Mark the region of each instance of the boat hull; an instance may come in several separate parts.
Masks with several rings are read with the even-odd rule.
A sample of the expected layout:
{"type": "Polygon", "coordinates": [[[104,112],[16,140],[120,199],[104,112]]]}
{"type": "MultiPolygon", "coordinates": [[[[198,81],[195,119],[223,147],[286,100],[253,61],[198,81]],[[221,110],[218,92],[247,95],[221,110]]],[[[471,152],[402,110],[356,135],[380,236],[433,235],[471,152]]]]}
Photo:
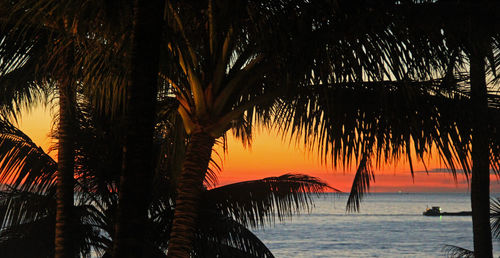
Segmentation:
{"type": "Polygon", "coordinates": [[[429,213],[427,214],[425,213],[422,215],[427,216],[471,216],[472,214],[472,212],[467,211],[464,211],[460,212],[451,212],[433,213],[429,213]]]}

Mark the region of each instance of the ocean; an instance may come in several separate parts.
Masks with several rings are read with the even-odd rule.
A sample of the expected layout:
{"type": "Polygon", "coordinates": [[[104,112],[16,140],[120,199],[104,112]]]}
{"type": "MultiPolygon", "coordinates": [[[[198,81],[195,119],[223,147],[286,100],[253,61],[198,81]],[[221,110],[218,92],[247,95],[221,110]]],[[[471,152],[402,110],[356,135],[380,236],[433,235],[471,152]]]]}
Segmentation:
{"type": "MultiPolygon", "coordinates": [[[[469,249],[473,248],[472,221],[470,216],[449,216],[433,217],[423,216],[422,213],[427,207],[440,206],[443,212],[470,211],[470,198],[469,193],[373,193],[364,198],[359,213],[345,213],[345,206],[347,198],[347,194],[322,194],[318,197],[314,197],[315,206],[310,213],[302,213],[261,229],[253,229],[254,233],[265,243],[277,258],[320,257],[446,257],[446,253],[442,250],[444,245],[454,245],[469,249]]],[[[495,255],[500,254],[500,240],[493,240],[494,250],[495,255]]],[[[500,194],[492,194],[492,197],[500,197],[500,194]]]]}

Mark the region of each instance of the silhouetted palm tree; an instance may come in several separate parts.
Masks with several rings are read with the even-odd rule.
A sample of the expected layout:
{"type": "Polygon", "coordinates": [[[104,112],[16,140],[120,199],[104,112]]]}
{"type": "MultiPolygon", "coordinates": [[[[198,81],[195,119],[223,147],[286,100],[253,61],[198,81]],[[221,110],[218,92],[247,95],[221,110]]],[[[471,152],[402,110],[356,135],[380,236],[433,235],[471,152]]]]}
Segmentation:
{"type": "Polygon", "coordinates": [[[271,114],[277,110],[281,128],[289,128],[295,134],[304,136],[305,142],[316,142],[319,149],[335,162],[342,160],[347,164],[354,155],[361,163],[355,186],[362,190],[368,186],[370,175],[369,167],[372,154],[380,161],[397,160],[402,154],[411,157],[411,143],[419,157],[431,149],[433,141],[450,167],[454,169],[455,163],[466,160],[467,145],[449,139],[459,139],[463,132],[453,125],[453,119],[447,120],[440,114],[447,111],[437,104],[447,103],[450,95],[459,99],[451,102],[457,104],[464,95],[454,91],[442,93],[440,86],[449,84],[447,80],[433,82],[432,77],[447,76],[453,57],[444,44],[443,36],[438,25],[431,33],[421,34],[417,26],[408,26],[403,16],[394,15],[404,7],[403,3],[379,5],[375,2],[350,1],[316,4],[289,2],[220,3],[215,0],[201,3],[186,3],[170,2],[168,8],[167,50],[161,72],[166,84],[175,88],[175,93],[180,103],[179,112],[191,137],[183,174],[179,179],[179,199],[177,212],[189,219],[175,227],[173,233],[182,243],[173,240],[172,254],[176,254],[178,248],[187,254],[196,218],[196,208],[214,142],[230,128],[234,128],[237,134],[249,140],[251,136],[251,124],[256,121],[266,123],[271,114]],[[367,105],[375,97],[387,97],[398,112],[389,112],[383,101],[376,103],[364,112],[352,106],[345,96],[355,100],[358,93],[366,95],[367,105]],[[413,110],[420,100],[424,100],[432,108],[413,110]],[[429,83],[414,83],[424,79],[429,83]],[[428,130],[420,131],[420,126],[425,126],[428,130]]]}
{"type": "Polygon", "coordinates": [[[471,202],[473,215],[474,253],[476,257],[492,257],[491,233],[489,219],[489,210],[490,168],[498,174],[498,140],[495,133],[498,122],[498,93],[493,92],[495,80],[486,83],[488,76],[497,77],[497,72],[498,61],[500,57],[499,52],[500,31],[498,24],[499,17],[498,12],[500,8],[498,1],[438,1],[424,8],[416,15],[426,12],[429,18],[428,23],[439,24],[448,46],[456,54],[457,70],[461,71],[466,70],[470,76],[469,87],[463,90],[469,95],[468,112],[471,134],[469,138],[462,138],[463,141],[471,144],[471,169],[466,169],[471,174],[471,202]],[[468,65],[460,67],[464,62],[468,65]]]}
{"type": "MultiPolygon", "coordinates": [[[[474,29],[467,31],[469,37],[465,44],[470,64],[471,108],[473,112],[472,120],[473,124],[473,132],[471,141],[472,145],[472,155],[471,198],[474,239],[474,255],[477,257],[493,257],[492,252],[490,220],[489,222],[490,200],[489,190],[490,188],[490,139],[488,126],[489,122],[488,115],[488,98],[488,90],[486,80],[486,58],[494,49],[498,52],[500,48],[492,45],[492,37],[500,41],[500,29],[491,31],[488,25],[484,20],[485,15],[494,15],[488,19],[495,17],[500,18],[497,13],[500,9],[500,5],[496,4],[491,6],[485,1],[482,6],[475,6],[485,9],[475,11],[467,18],[474,29]],[[496,7],[496,12],[492,13],[489,9],[496,7]]],[[[494,73],[496,68],[494,64],[492,67],[494,73]]]]}
{"type": "MultiPolygon", "coordinates": [[[[108,27],[100,21],[111,11],[103,11],[102,4],[88,2],[56,1],[27,1],[14,2],[2,1],[0,5],[7,12],[2,14],[2,59],[6,61],[2,63],[2,89],[11,84],[14,79],[22,78],[17,83],[23,87],[34,85],[57,85],[59,90],[59,111],[58,161],[57,219],[55,237],[55,257],[73,257],[71,230],[75,226],[71,220],[74,191],[73,177],[74,173],[74,140],[72,124],[74,123],[73,98],[73,91],[77,84],[93,85],[87,82],[97,80],[101,82],[110,81],[106,77],[112,64],[103,67],[101,57],[107,57],[105,43],[101,35],[94,33],[97,26],[102,33],[108,27]],[[98,46],[99,57],[94,53],[88,50],[90,41],[92,46],[98,46]],[[101,66],[96,73],[91,73],[92,69],[88,68],[90,62],[94,67],[101,66]],[[85,13],[86,17],[82,18],[81,13],[85,13]],[[91,9],[96,6],[97,11],[91,9]],[[83,76],[82,69],[86,69],[83,76]],[[89,76],[96,76],[89,80],[89,76]]],[[[120,84],[120,77],[115,76],[111,80],[116,84],[120,84]]],[[[107,33],[107,41],[112,39],[112,33],[107,33]]],[[[109,8],[113,5],[103,4],[109,8]]],[[[11,95],[17,93],[12,90],[11,95]]],[[[119,44],[112,47],[118,48],[119,44]]]]}
{"type": "Polygon", "coordinates": [[[155,120],[156,103],[158,88],[157,84],[160,44],[162,32],[164,1],[148,1],[136,0],[134,4],[134,11],[132,33],[132,45],[130,51],[130,74],[127,91],[127,100],[125,114],[125,124],[127,132],[125,138],[123,168],[120,185],[120,195],[118,208],[113,251],[113,257],[145,257],[143,249],[146,244],[144,242],[145,230],[143,226],[146,222],[147,216],[147,208],[151,199],[151,187],[153,176],[153,135],[155,120]]]}
{"type": "MultiPolygon", "coordinates": [[[[70,25],[61,18],[59,26],[56,20],[53,28],[57,28],[57,33],[51,35],[46,31],[39,33],[39,38],[33,40],[19,39],[27,31],[34,32],[38,29],[35,25],[14,27],[1,35],[9,41],[14,41],[14,47],[6,48],[4,54],[8,59],[3,63],[2,70],[3,80],[10,80],[28,73],[34,74],[28,78],[32,81],[21,80],[10,84],[20,83],[21,87],[30,88],[29,84],[41,84],[51,81],[59,87],[59,136],[57,190],[57,204],[55,240],[55,257],[72,257],[74,252],[71,246],[71,238],[73,225],[72,219],[73,199],[73,163],[74,147],[72,131],[73,117],[73,86],[76,82],[76,77],[74,73],[73,44],[66,45],[62,42],[67,42],[65,34],[71,30],[70,25]],[[48,50],[56,52],[62,62],[51,61],[51,54],[41,53],[48,50]],[[39,61],[49,62],[43,74],[38,73],[39,61]],[[35,57],[33,53],[41,55],[35,57]],[[16,52],[26,50],[26,52],[16,52]]],[[[9,85],[1,85],[5,87],[9,85]]]]}
{"type": "MultiPolygon", "coordinates": [[[[359,205],[359,199],[374,177],[372,167],[382,161],[397,160],[403,155],[407,156],[412,171],[411,150],[415,151],[418,159],[422,159],[422,155],[436,146],[441,156],[454,175],[457,168],[462,167],[467,177],[471,176],[471,189],[473,210],[477,210],[474,217],[475,247],[478,256],[491,256],[491,245],[488,216],[489,182],[489,168],[498,173],[499,137],[487,135],[498,131],[498,94],[487,94],[485,77],[487,71],[495,78],[495,71],[498,61],[498,4],[492,1],[481,2],[429,1],[405,1],[395,7],[408,22],[410,30],[437,40],[445,42],[448,56],[442,64],[427,64],[430,69],[441,66],[443,80],[426,83],[408,81],[401,83],[357,83],[353,81],[331,83],[326,87],[316,89],[329,97],[316,97],[312,105],[310,99],[301,96],[290,104],[290,109],[296,110],[293,116],[287,109],[282,116],[289,129],[310,143],[321,142],[314,147],[327,152],[335,161],[337,157],[354,157],[359,164],[348,205],[356,209],[359,205]],[[319,121],[313,126],[293,121],[319,121]],[[337,112],[342,108],[352,108],[346,112],[337,112]],[[363,138],[365,142],[360,146],[357,140],[363,138]],[[423,16],[429,17],[426,21],[421,21],[423,16]],[[369,150],[356,153],[356,149],[369,150]],[[373,163],[371,157],[377,157],[377,161],[373,163]],[[483,90],[471,92],[474,88],[483,90]],[[490,66],[485,68],[487,59],[490,66]],[[470,71],[463,71],[470,66],[470,71]],[[398,120],[402,123],[393,123],[398,120]]],[[[365,60],[371,60],[360,51],[355,56],[365,60]]],[[[353,73],[362,68],[354,63],[353,73]]],[[[391,75],[406,74],[390,71],[391,75]]],[[[414,38],[415,45],[421,40],[414,38]]],[[[303,94],[312,89],[303,89],[303,94]]],[[[355,44],[348,47],[357,49],[355,44]]],[[[346,49],[348,54],[353,49],[346,49]]]]}
{"type": "MultiPolygon", "coordinates": [[[[193,254],[201,257],[221,255],[228,255],[232,257],[250,256],[263,257],[273,257],[269,251],[246,227],[262,226],[274,220],[277,214],[280,220],[302,210],[307,210],[311,201],[309,193],[319,192],[326,188],[325,184],[315,178],[302,175],[283,175],[283,176],[234,184],[208,190],[204,196],[193,254]]],[[[13,184],[12,188],[2,191],[2,201],[0,205],[0,217],[2,221],[2,228],[0,232],[0,246],[5,257],[49,257],[53,255],[53,242],[44,243],[54,232],[55,214],[54,175],[56,168],[55,162],[21,132],[5,122],[0,137],[0,150],[11,150],[3,153],[1,157],[6,159],[0,168],[3,183],[12,179],[20,184],[13,184]],[[44,186],[44,191],[39,194],[28,191],[17,190],[30,185],[40,187],[44,186]],[[26,248],[21,249],[17,246],[21,241],[26,248]]],[[[92,250],[101,254],[111,249],[114,224],[114,210],[118,201],[116,188],[120,173],[120,148],[115,145],[120,137],[113,136],[117,131],[109,130],[119,126],[109,123],[88,109],[80,109],[79,136],[76,160],[77,168],[77,202],[74,219],[79,222],[72,238],[79,253],[88,258],[92,250]],[[105,149],[98,155],[94,154],[96,149],[105,149]]],[[[144,225],[149,233],[147,237],[150,243],[144,252],[151,256],[164,256],[173,215],[172,204],[173,193],[169,185],[172,171],[164,166],[156,176],[155,193],[152,204],[148,209],[149,219],[144,225]]],[[[170,135],[162,141],[156,141],[169,149],[174,146],[165,143],[176,135],[170,135]]]]}
{"type": "Polygon", "coordinates": [[[464,146],[455,145],[448,137],[459,137],[460,133],[453,125],[453,120],[440,119],[440,110],[435,106],[447,101],[447,97],[461,94],[439,90],[446,81],[432,79],[445,77],[452,62],[446,50],[442,33],[418,35],[417,26],[409,27],[403,17],[392,12],[397,5],[372,5],[355,1],[316,4],[280,2],[275,4],[256,2],[223,4],[215,1],[186,5],[169,2],[168,59],[161,77],[173,88],[180,105],[178,109],[190,138],[182,173],[179,179],[177,199],[169,255],[173,257],[185,257],[189,252],[203,180],[215,140],[231,128],[244,140],[250,141],[252,122],[268,123],[272,114],[277,116],[274,122],[280,130],[302,137],[305,143],[318,148],[325,159],[332,159],[335,165],[341,159],[346,165],[354,156],[362,164],[356,184],[360,190],[369,183],[368,157],[376,156],[379,161],[397,160],[402,155],[411,156],[412,144],[419,157],[430,150],[433,143],[437,144],[440,152],[451,168],[464,157],[461,150],[464,146]],[[414,111],[422,98],[430,106],[414,111]],[[388,97],[392,101],[389,106],[385,106],[388,97]],[[422,125],[429,129],[423,133],[422,125]],[[366,93],[366,98],[356,98],[366,93]],[[387,97],[377,102],[377,97],[387,97]],[[386,111],[396,107],[393,113],[386,111]]]}

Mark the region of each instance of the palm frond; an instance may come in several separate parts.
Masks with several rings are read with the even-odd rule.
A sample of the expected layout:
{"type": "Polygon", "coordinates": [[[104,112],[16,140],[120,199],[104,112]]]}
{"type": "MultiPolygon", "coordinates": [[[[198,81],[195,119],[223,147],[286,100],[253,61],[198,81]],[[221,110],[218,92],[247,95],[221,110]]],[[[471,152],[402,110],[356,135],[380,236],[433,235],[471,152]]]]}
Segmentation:
{"type": "Polygon", "coordinates": [[[23,108],[30,108],[36,103],[47,98],[47,87],[46,83],[40,82],[36,83],[36,72],[37,60],[31,56],[39,56],[45,50],[40,42],[36,42],[25,52],[21,49],[16,50],[4,49],[11,43],[6,36],[0,43],[0,72],[0,117],[17,119],[17,116],[23,108]],[[13,52],[22,56],[9,56],[8,52],[13,52]],[[18,61],[11,65],[12,60],[18,61]]]}
{"type": "MultiPolygon", "coordinates": [[[[369,155],[375,166],[404,159],[411,159],[414,154],[418,162],[434,150],[437,150],[443,162],[454,174],[458,167],[462,167],[467,177],[471,167],[470,158],[471,122],[469,117],[463,114],[469,114],[467,94],[457,91],[441,92],[438,87],[445,81],[438,80],[425,82],[368,82],[308,85],[294,95],[277,102],[276,124],[284,135],[289,134],[296,138],[297,144],[303,144],[312,152],[319,154],[323,162],[331,164],[335,167],[347,168],[353,163],[363,161],[363,155],[369,155]],[[363,147],[370,138],[374,147],[368,148],[363,147]]],[[[366,181],[359,180],[357,190],[363,190],[366,181]]],[[[360,166],[358,172],[367,172],[360,166]]]]}
{"type": "MultiPolygon", "coordinates": [[[[354,161],[361,161],[365,151],[373,152],[373,162],[377,165],[407,158],[412,166],[412,152],[420,160],[433,149],[437,149],[443,161],[456,177],[455,170],[462,166],[467,177],[470,170],[470,121],[453,113],[457,107],[466,112],[468,93],[460,82],[468,79],[458,72],[465,62],[463,51],[450,46],[455,43],[447,30],[434,24],[446,24],[451,19],[439,16],[449,3],[444,4],[425,1],[383,2],[338,1],[321,9],[326,13],[334,8],[335,14],[328,18],[329,22],[311,26],[317,30],[307,31],[310,41],[305,41],[303,46],[286,48],[291,53],[289,58],[302,58],[298,66],[305,64],[311,68],[298,73],[294,66],[286,68],[293,72],[291,79],[304,86],[291,94],[293,100],[282,99],[285,103],[277,101],[278,112],[276,124],[283,132],[297,137],[297,142],[305,145],[322,156],[322,160],[330,162],[335,166],[347,167],[354,161]],[[365,150],[361,147],[363,139],[375,137],[374,150],[365,150]],[[425,11],[432,11],[433,21],[417,22],[425,11]],[[386,93],[362,96],[368,87],[379,93],[387,89],[386,93]],[[392,89],[385,88],[384,84],[392,84],[392,89]],[[350,87],[354,94],[347,93],[350,87]],[[363,106],[375,104],[369,108],[363,106]],[[375,115],[382,111],[384,115],[375,115]]],[[[369,186],[359,179],[357,191],[369,186]]],[[[358,169],[358,173],[366,170],[358,169]]]]}
{"type": "Polygon", "coordinates": [[[221,140],[216,140],[212,151],[212,156],[210,160],[207,172],[205,176],[204,182],[204,186],[209,189],[217,187],[218,181],[218,174],[220,174],[223,169],[224,155],[226,155],[227,147],[227,142],[224,136],[221,140]],[[216,146],[219,146],[222,153],[214,147],[216,146]]]}
{"type": "MultiPolygon", "coordinates": [[[[160,110],[158,116],[159,121],[156,126],[155,139],[159,153],[157,163],[157,176],[161,177],[165,176],[169,177],[169,183],[174,188],[177,181],[177,178],[180,173],[183,159],[189,139],[187,135],[181,118],[176,111],[178,102],[170,97],[160,98],[160,110]]],[[[214,188],[217,184],[218,173],[222,170],[223,156],[226,153],[220,153],[214,149],[204,181],[205,188],[214,188]]],[[[227,142],[223,139],[216,141],[216,146],[221,146],[223,152],[225,152],[227,142]]]]}
{"type": "Polygon", "coordinates": [[[209,190],[206,194],[203,203],[210,206],[215,206],[226,216],[232,217],[238,222],[245,226],[257,227],[274,221],[276,217],[280,220],[293,214],[302,211],[310,211],[312,203],[312,198],[311,194],[319,193],[327,190],[338,191],[317,178],[299,174],[286,174],[278,177],[271,177],[257,180],[241,182],[223,186],[209,190]]]}
{"type": "Polygon", "coordinates": [[[500,200],[498,199],[491,199],[490,204],[490,217],[491,223],[492,233],[495,238],[499,238],[500,236],[500,200]]]}
{"type": "MultiPolygon", "coordinates": [[[[53,187],[50,192],[46,192],[39,194],[26,191],[19,191],[15,189],[0,192],[0,217],[1,221],[0,230],[0,246],[4,247],[6,252],[2,252],[3,255],[13,255],[9,257],[19,255],[22,257],[35,257],[33,256],[26,256],[31,250],[35,250],[39,251],[39,255],[34,256],[46,257],[53,252],[53,243],[55,224],[55,190],[53,187]],[[22,243],[26,250],[19,250],[19,243],[22,243]]],[[[75,245],[83,257],[89,257],[92,249],[95,252],[100,253],[111,245],[111,240],[102,232],[109,232],[110,223],[110,219],[105,216],[101,210],[92,205],[79,205],[74,208],[73,217],[77,222],[73,238],[75,245]]]]}
{"type": "MultiPolygon", "coordinates": [[[[250,231],[241,224],[237,222],[233,219],[225,216],[212,205],[204,208],[200,210],[200,215],[198,219],[198,225],[194,241],[193,252],[193,256],[208,257],[215,257],[219,256],[226,257],[272,257],[271,253],[263,243],[250,231]]],[[[167,249],[171,226],[174,212],[171,199],[165,201],[153,202],[149,212],[150,216],[150,223],[147,224],[149,234],[148,238],[151,243],[151,248],[155,247],[166,252],[167,249]]]]}
{"type": "Polygon", "coordinates": [[[9,228],[28,223],[41,219],[47,216],[52,212],[51,207],[55,206],[54,197],[55,193],[54,190],[43,194],[32,193],[25,191],[18,191],[14,189],[0,192],[1,201],[0,202],[0,228],[9,228]]]}
{"type": "Polygon", "coordinates": [[[369,138],[373,138],[374,144],[374,150],[367,149],[363,151],[373,151],[378,165],[382,161],[398,160],[400,156],[407,156],[407,145],[413,146],[418,157],[431,150],[432,142],[437,146],[442,155],[444,160],[450,167],[458,163],[467,147],[465,143],[456,146],[452,145],[450,139],[463,138],[464,142],[469,140],[466,134],[470,134],[470,122],[462,116],[454,115],[453,111],[468,112],[466,102],[467,97],[458,93],[451,93],[450,99],[442,95],[426,93],[430,86],[435,85],[441,81],[424,83],[414,82],[393,82],[387,81],[375,83],[360,82],[356,83],[344,83],[325,85],[310,85],[300,90],[296,96],[278,103],[280,107],[277,113],[277,122],[285,134],[289,132],[296,137],[298,142],[302,142],[308,146],[311,151],[316,150],[321,156],[323,161],[330,159],[333,165],[348,166],[353,159],[361,160],[363,149],[360,144],[369,138]],[[313,97],[302,97],[302,91],[308,91],[313,97]],[[422,103],[429,104],[424,107],[422,103]]]}
{"type": "Polygon", "coordinates": [[[193,251],[196,256],[205,257],[215,257],[219,256],[224,257],[274,257],[268,248],[249,230],[246,227],[229,217],[220,216],[218,212],[202,210],[200,215],[199,226],[193,251]]]}
{"type": "Polygon", "coordinates": [[[473,258],[474,256],[474,252],[470,250],[460,247],[452,245],[445,245],[442,250],[445,252],[447,257],[452,258],[473,258]]]}
{"type": "Polygon", "coordinates": [[[9,184],[14,187],[29,191],[42,192],[47,190],[54,182],[55,176],[54,174],[57,168],[55,161],[49,156],[39,147],[26,135],[7,121],[0,121],[0,183],[5,184],[9,184]]]}
{"type": "Polygon", "coordinates": [[[21,257],[41,257],[46,258],[53,257],[54,243],[53,239],[54,237],[54,230],[51,230],[54,224],[53,217],[43,217],[37,220],[14,226],[0,230],[0,248],[2,251],[2,257],[10,258],[21,257]]]}
{"type": "Polygon", "coordinates": [[[375,176],[373,171],[371,167],[369,153],[364,154],[359,164],[354,178],[349,196],[347,201],[346,208],[347,211],[359,211],[360,207],[360,202],[363,197],[368,191],[370,186],[370,182],[375,180],[375,176]]]}
{"type": "MultiPolygon", "coordinates": [[[[76,114],[77,125],[74,130],[78,136],[75,140],[75,172],[77,181],[76,192],[91,193],[99,192],[102,198],[113,198],[119,181],[123,147],[122,134],[119,127],[122,122],[120,119],[114,119],[93,107],[86,96],[78,95],[76,114]]],[[[56,128],[54,134],[58,133],[56,128]]]]}

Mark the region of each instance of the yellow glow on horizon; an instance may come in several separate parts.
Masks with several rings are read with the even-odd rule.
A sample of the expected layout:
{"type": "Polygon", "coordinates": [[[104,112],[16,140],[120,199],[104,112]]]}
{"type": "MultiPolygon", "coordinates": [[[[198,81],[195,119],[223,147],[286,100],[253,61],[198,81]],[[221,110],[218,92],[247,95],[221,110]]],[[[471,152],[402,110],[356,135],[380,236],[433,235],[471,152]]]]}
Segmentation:
{"type": "MultiPolygon", "coordinates": [[[[31,110],[24,110],[21,115],[18,119],[18,128],[30,137],[34,143],[41,147],[46,152],[48,151],[52,143],[52,140],[49,136],[52,124],[52,117],[49,107],[43,107],[41,105],[31,110]]],[[[49,154],[54,158],[53,152],[49,154]]]]}

